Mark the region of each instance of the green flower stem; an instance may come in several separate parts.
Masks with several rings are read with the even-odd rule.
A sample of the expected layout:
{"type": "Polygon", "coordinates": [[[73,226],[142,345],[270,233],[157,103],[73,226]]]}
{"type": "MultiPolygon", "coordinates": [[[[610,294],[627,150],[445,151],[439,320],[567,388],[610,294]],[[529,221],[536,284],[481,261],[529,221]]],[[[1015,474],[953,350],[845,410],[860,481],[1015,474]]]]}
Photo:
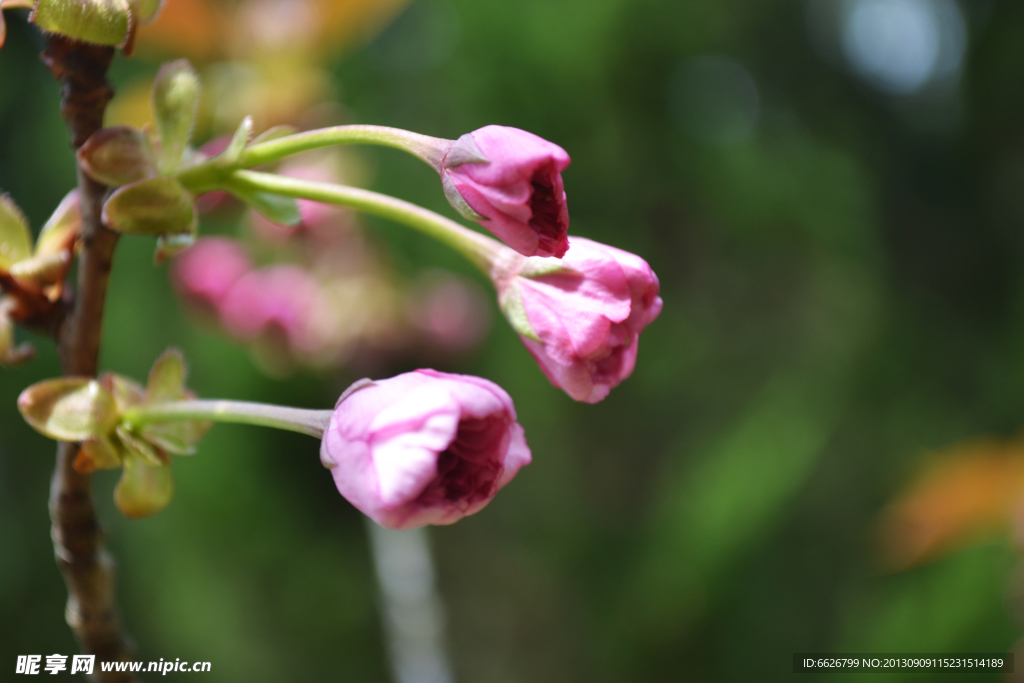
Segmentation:
{"type": "MultiPolygon", "coordinates": [[[[347,125],[314,130],[286,136],[253,145],[244,150],[233,168],[250,168],[271,163],[291,155],[314,149],[345,144],[361,143],[392,147],[405,151],[419,158],[439,172],[444,158],[453,142],[445,139],[428,136],[390,127],[367,125],[347,125]]],[[[178,179],[191,189],[205,191],[214,188],[225,171],[218,158],[214,158],[184,169],[178,175],[178,179]]]]}
{"type": "Polygon", "coordinates": [[[490,275],[495,262],[510,250],[501,243],[420,206],[386,195],[367,190],[329,183],[304,180],[253,171],[235,171],[227,177],[226,189],[236,188],[244,190],[266,192],[290,197],[306,199],[350,207],[404,224],[442,241],[463,254],[486,274],[490,275]]]}
{"type": "Polygon", "coordinates": [[[348,125],[321,129],[295,134],[253,145],[242,153],[239,164],[243,169],[270,163],[299,152],[329,146],[357,143],[373,144],[395,148],[411,153],[438,170],[445,154],[451,145],[451,141],[384,126],[362,125],[348,125]]]}
{"type": "Polygon", "coordinates": [[[134,428],[153,423],[188,421],[207,421],[246,424],[269,427],[298,432],[321,439],[329,423],[332,410],[310,410],[239,401],[219,400],[187,400],[131,407],[123,413],[122,420],[134,428]]]}

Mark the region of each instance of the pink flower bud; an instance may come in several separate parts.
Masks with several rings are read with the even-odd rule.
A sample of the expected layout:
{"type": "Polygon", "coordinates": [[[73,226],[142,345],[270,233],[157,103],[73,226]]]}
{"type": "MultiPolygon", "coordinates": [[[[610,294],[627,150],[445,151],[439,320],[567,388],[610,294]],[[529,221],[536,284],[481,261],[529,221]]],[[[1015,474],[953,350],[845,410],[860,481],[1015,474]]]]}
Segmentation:
{"type": "Polygon", "coordinates": [[[239,243],[231,239],[220,237],[207,237],[200,239],[175,259],[172,274],[174,284],[181,295],[192,303],[211,309],[216,309],[235,283],[251,269],[252,265],[247,253],[239,243]]]}
{"type": "Polygon", "coordinates": [[[405,529],[431,524],[450,524],[483,508],[532,458],[510,396],[497,385],[485,379],[430,370],[419,370],[359,387],[338,403],[321,444],[321,461],[330,468],[339,492],[354,506],[386,528],[405,529]]]}
{"type": "Polygon", "coordinates": [[[521,259],[496,283],[502,308],[550,381],[578,401],[596,403],[604,399],[612,388],[631,375],[635,365],[639,333],[658,316],[662,308],[658,278],[643,259],[627,252],[583,238],[572,237],[566,257],[552,264],[545,260],[521,259]]]}
{"type": "Polygon", "coordinates": [[[466,217],[478,222],[519,253],[528,256],[562,257],[568,248],[567,233],[569,218],[561,172],[570,164],[570,157],[562,148],[531,133],[515,128],[491,125],[463,136],[457,141],[442,162],[441,175],[446,195],[453,207],[466,217]]]}

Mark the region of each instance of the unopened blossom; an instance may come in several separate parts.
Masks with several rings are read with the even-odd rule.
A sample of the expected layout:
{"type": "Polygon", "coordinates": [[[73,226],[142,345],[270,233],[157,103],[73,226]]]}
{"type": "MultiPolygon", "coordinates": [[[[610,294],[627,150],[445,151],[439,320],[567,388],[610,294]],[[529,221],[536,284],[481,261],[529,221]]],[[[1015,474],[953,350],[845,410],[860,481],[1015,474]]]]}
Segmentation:
{"type": "Polygon", "coordinates": [[[614,387],[632,374],[636,362],[639,333],[659,315],[662,308],[658,279],[646,261],[636,255],[583,238],[571,237],[568,254],[558,262],[538,259],[518,259],[496,274],[496,284],[503,310],[550,381],[578,401],[593,403],[603,400],[614,387]]]}
{"type": "Polygon", "coordinates": [[[531,133],[515,128],[491,125],[462,136],[453,146],[441,165],[441,175],[447,197],[454,207],[467,217],[477,221],[513,249],[526,256],[562,257],[568,248],[567,233],[569,218],[561,173],[570,163],[570,157],[562,148],[531,133]]]}
{"type": "Polygon", "coordinates": [[[418,370],[356,388],[337,404],[321,444],[321,461],[330,468],[339,492],[355,507],[386,528],[405,529],[431,524],[450,524],[483,508],[532,458],[510,396],[493,382],[477,377],[444,373],[431,370],[418,370]]]}

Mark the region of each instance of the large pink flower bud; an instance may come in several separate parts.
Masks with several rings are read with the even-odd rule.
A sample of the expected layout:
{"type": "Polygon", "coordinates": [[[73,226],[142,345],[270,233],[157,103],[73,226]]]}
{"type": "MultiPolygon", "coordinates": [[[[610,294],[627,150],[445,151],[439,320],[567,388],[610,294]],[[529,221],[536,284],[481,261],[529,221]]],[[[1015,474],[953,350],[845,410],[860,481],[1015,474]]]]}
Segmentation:
{"type": "Polygon", "coordinates": [[[478,222],[519,253],[528,256],[562,257],[568,248],[567,233],[569,218],[561,172],[570,164],[570,157],[562,148],[531,133],[511,127],[491,125],[463,136],[453,145],[441,164],[441,175],[446,195],[454,208],[467,218],[478,222]]]}
{"type": "Polygon", "coordinates": [[[432,370],[419,370],[358,387],[338,402],[321,444],[321,461],[330,468],[340,493],[354,506],[386,528],[406,529],[431,524],[449,524],[480,510],[532,458],[509,395],[495,383],[476,377],[443,373],[432,370]]]}
{"type": "Polygon", "coordinates": [[[662,307],[658,279],[646,261],[633,254],[583,238],[571,237],[568,254],[558,262],[545,259],[519,259],[506,267],[496,269],[496,284],[502,310],[552,383],[580,402],[596,403],[604,399],[612,388],[631,375],[635,365],[639,333],[660,314],[662,307]]]}

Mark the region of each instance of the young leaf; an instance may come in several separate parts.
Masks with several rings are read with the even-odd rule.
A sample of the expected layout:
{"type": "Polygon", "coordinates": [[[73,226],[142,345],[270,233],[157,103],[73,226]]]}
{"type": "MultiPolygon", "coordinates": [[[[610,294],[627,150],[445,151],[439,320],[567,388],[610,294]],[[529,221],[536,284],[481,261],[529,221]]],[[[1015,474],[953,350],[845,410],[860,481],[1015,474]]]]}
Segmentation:
{"type": "Polygon", "coordinates": [[[26,258],[31,255],[31,239],[27,221],[21,211],[7,195],[3,193],[0,197],[0,268],[7,270],[15,263],[26,258]]]}
{"type": "Polygon", "coordinates": [[[117,126],[99,130],[90,137],[77,152],[77,159],[84,170],[93,178],[99,182],[112,187],[117,187],[148,178],[157,177],[157,165],[156,154],[148,137],[141,132],[126,126],[117,126]]]}
{"type": "Polygon", "coordinates": [[[231,193],[272,222],[291,227],[298,225],[301,221],[301,216],[295,199],[265,192],[242,190],[235,188],[228,188],[231,193]]]}
{"type": "Polygon", "coordinates": [[[180,422],[154,423],[143,426],[139,431],[144,438],[165,451],[178,455],[191,455],[195,453],[195,447],[214,424],[208,421],[182,421],[180,422]]]}
{"type": "Polygon", "coordinates": [[[172,348],[165,351],[154,363],[149,373],[146,390],[146,403],[160,403],[180,400],[185,392],[184,387],[186,372],[186,367],[183,355],[180,350],[172,348]]]}
{"type": "Polygon", "coordinates": [[[117,424],[119,417],[113,396],[95,380],[87,378],[66,377],[43,381],[26,389],[18,398],[18,407],[25,420],[35,429],[46,436],[61,441],[83,441],[109,434],[117,424]]]}
{"type": "Polygon", "coordinates": [[[126,233],[149,235],[193,232],[197,221],[193,206],[193,197],[173,178],[153,178],[136,182],[120,188],[111,195],[103,207],[102,218],[105,225],[114,230],[126,233]]]}
{"type": "Polygon", "coordinates": [[[179,166],[190,139],[199,101],[200,85],[198,76],[188,60],[179,60],[162,65],[153,86],[152,97],[152,104],[158,136],[161,143],[161,157],[159,165],[161,173],[165,175],[173,174],[179,166]]]}
{"type": "Polygon", "coordinates": [[[132,519],[139,519],[157,513],[169,504],[173,494],[173,482],[169,465],[151,466],[138,454],[129,449],[124,458],[124,470],[114,492],[114,501],[120,511],[126,516],[132,519]]]}
{"type": "Polygon", "coordinates": [[[145,439],[134,433],[123,424],[116,427],[116,434],[121,443],[127,451],[133,452],[143,459],[147,464],[156,467],[169,463],[169,458],[156,447],[145,439]]]}
{"type": "Polygon", "coordinates": [[[12,275],[23,280],[29,280],[41,286],[53,285],[62,280],[70,263],[70,251],[61,253],[38,255],[18,262],[12,265],[9,270],[12,275]]]}
{"type": "Polygon", "coordinates": [[[80,230],[81,222],[80,199],[77,189],[68,193],[58,206],[40,232],[36,242],[35,255],[44,255],[57,254],[72,248],[80,230]]]}
{"type": "Polygon", "coordinates": [[[100,384],[112,395],[115,401],[119,414],[134,406],[144,403],[146,395],[144,387],[132,380],[117,374],[108,372],[99,377],[100,384]]]}
{"type": "Polygon", "coordinates": [[[101,469],[113,469],[121,466],[124,451],[118,439],[102,436],[83,442],[73,464],[74,469],[80,473],[85,474],[101,469]]]}
{"type": "Polygon", "coordinates": [[[123,46],[129,37],[131,25],[131,10],[128,0],[37,0],[30,20],[45,31],[60,34],[84,42],[112,46],[123,46]]]}

